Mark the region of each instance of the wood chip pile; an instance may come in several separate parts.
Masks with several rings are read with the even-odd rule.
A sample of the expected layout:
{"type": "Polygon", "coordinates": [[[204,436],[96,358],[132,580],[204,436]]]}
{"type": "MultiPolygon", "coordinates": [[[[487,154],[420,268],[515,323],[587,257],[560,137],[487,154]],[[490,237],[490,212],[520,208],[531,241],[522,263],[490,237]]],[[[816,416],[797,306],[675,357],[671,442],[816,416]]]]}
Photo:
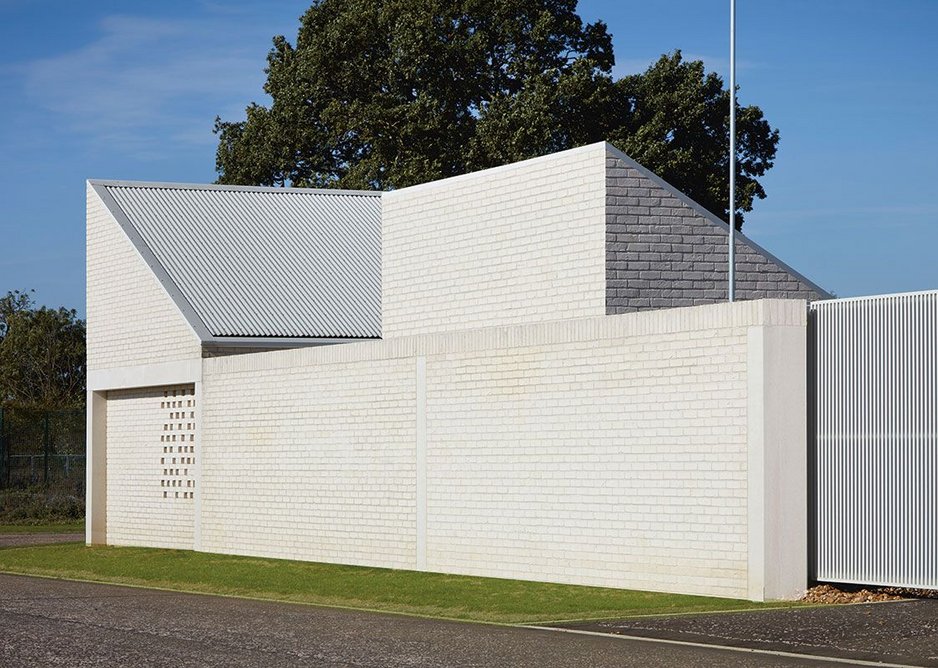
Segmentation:
{"type": "Polygon", "coordinates": [[[938,591],[890,587],[864,587],[853,585],[842,585],[820,584],[809,589],[801,600],[810,603],[833,604],[844,604],[865,603],[916,598],[938,598],[938,591]]]}

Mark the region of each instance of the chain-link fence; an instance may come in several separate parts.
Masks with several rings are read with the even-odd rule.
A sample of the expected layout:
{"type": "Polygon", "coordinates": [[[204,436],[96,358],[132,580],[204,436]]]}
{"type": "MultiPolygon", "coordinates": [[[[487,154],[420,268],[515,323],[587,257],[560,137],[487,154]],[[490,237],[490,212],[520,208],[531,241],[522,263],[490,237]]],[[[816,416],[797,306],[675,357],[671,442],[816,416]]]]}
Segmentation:
{"type": "Polygon", "coordinates": [[[13,406],[0,407],[0,489],[23,489],[40,485],[49,486],[83,496],[85,481],[85,411],[81,408],[52,410],[13,406]]]}

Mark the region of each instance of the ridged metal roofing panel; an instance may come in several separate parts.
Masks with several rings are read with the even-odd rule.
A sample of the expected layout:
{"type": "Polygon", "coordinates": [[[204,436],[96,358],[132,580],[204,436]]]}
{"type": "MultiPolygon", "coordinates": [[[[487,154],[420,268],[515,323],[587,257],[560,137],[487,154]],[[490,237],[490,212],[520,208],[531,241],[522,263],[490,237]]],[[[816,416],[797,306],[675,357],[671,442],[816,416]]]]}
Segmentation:
{"type": "Polygon", "coordinates": [[[381,200],[377,194],[343,191],[271,189],[107,182],[101,184],[114,200],[207,330],[215,337],[380,337],[381,253],[381,200]]]}

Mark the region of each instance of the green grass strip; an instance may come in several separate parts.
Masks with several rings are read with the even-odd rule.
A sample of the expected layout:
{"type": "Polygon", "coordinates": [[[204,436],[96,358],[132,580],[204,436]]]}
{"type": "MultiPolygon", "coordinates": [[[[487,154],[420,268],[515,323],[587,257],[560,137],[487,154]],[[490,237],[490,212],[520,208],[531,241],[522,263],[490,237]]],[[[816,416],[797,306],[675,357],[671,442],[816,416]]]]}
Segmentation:
{"type": "Polygon", "coordinates": [[[80,533],[84,532],[84,522],[80,520],[73,522],[66,522],[43,524],[0,524],[0,534],[23,534],[46,533],[80,533]]]}
{"type": "Polygon", "coordinates": [[[759,604],[742,600],[488,578],[203,553],[189,551],[126,547],[90,547],[72,543],[43,546],[0,549],[0,571],[15,573],[153,587],[165,589],[354,608],[464,620],[504,623],[533,623],[547,621],[627,617],[641,615],[723,611],[780,606],[776,604],[759,604]]]}

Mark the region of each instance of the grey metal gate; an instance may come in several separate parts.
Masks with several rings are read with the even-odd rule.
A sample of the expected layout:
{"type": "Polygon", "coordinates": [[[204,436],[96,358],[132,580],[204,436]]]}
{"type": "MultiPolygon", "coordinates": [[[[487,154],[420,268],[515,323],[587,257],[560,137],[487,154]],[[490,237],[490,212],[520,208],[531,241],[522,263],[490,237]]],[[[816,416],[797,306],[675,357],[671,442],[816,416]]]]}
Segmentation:
{"type": "Polygon", "coordinates": [[[938,586],[938,369],[938,291],[819,301],[810,305],[814,352],[815,440],[812,465],[814,469],[815,575],[819,581],[932,588],[938,586]]]}

